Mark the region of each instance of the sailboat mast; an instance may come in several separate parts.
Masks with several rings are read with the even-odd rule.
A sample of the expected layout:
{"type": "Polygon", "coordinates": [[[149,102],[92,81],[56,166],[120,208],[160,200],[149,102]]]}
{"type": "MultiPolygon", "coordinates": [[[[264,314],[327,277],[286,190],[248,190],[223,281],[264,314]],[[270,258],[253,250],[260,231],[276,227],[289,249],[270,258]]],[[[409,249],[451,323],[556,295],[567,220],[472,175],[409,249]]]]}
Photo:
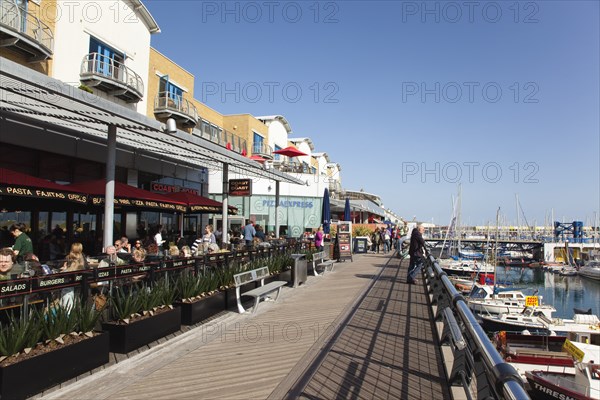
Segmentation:
{"type": "Polygon", "coordinates": [[[516,204],[516,224],[517,236],[517,240],[520,236],[520,231],[519,208],[518,198],[518,194],[515,194],[516,204]]]}

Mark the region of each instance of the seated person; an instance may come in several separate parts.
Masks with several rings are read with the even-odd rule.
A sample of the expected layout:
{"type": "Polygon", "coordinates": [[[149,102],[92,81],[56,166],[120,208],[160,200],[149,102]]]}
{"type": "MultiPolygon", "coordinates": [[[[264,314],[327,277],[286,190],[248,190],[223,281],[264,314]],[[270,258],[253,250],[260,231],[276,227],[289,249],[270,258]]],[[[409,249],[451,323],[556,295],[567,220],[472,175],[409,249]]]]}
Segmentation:
{"type": "Polygon", "coordinates": [[[111,266],[111,264],[117,265],[122,265],[126,264],[126,262],[117,256],[117,252],[115,246],[108,246],[106,249],[106,258],[105,258],[100,262],[98,267],[101,268],[105,268],[111,266]]]}
{"type": "Polygon", "coordinates": [[[208,248],[207,252],[210,254],[219,252],[220,250],[220,249],[219,245],[215,243],[211,243],[208,247],[208,248]]]}
{"type": "Polygon", "coordinates": [[[169,247],[169,256],[173,258],[179,257],[180,253],[180,251],[178,247],[174,245],[173,245],[169,247]]]}
{"type": "Polygon", "coordinates": [[[15,279],[19,277],[24,271],[24,266],[16,263],[16,256],[11,248],[2,248],[0,251],[0,280],[6,280],[15,279]]]}
{"type": "MultiPolygon", "coordinates": [[[[143,264],[146,258],[146,252],[142,249],[134,249],[132,256],[131,262],[129,263],[134,264],[143,264]]],[[[136,275],[132,277],[133,282],[136,282],[142,280],[146,278],[146,274],[142,274],[140,275],[136,275]]]]}
{"type": "Polygon", "coordinates": [[[192,257],[192,251],[190,247],[186,245],[181,248],[181,250],[180,255],[183,257],[188,258],[192,257]]]}

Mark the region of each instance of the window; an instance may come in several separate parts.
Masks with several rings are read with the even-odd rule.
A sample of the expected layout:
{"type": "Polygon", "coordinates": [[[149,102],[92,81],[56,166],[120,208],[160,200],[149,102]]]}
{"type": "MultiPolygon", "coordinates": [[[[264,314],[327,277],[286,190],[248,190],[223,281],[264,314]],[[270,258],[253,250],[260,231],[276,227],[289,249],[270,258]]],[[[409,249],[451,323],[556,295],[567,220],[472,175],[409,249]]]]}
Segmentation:
{"type": "Polygon", "coordinates": [[[202,123],[202,136],[206,138],[210,138],[210,124],[206,121],[203,120],[202,123]]]}
{"type": "MultiPolygon", "coordinates": [[[[15,2],[18,8],[18,10],[21,16],[21,24],[20,31],[23,32],[27,32],[27,21],[28,5],[28,1],[26,0],[15,0],[15,2]]],[[[7,11],[6,10],[2,9],[3,13],[7,11]]],[[[11,24],[12,26],[12,21],[11,24]]]]}
{"type": "Polygon", "coordinates": [[[263,151],[263,144],[264,138],[260,135],[255,132],[254,131],[253,142],[253,153],[262,153],[263,151]]]}
{"type": "Polygon", "coordinates": [[[118,78],[123,74],[120,74],[121,64],[124,63],[125,58],[124,54],[116,51],[109,46],[95,38],[91,36],[90,41],[89,53],[96,53],[93,59],[94,62],[92,67],[95,72],[108,76],[118,78]]]}
{"type": "Polygon", "coordinates": [[[183,94],[183,90],[168,80],[170,76],[166,75],[160,78],[159,87],[159,97],[166,97],[173,102],[175,107],[179,108],[183,94]]]}
{"type": "MultiPolygon", "coordinates": [[[[276,160],[278,161],[282,159],[280,154],[274,153],[274,160],[276,160]]],[[[277,151],[283,149],[280,146],[276,145],[274,147],[274,151],[277,151]]]]}
{"type": "Polygon", "coordinates": [[[220,143],[222,131],[222,129],[216,126],[211,124],[210,127],[210,140],[216,143],[220,143]]]}

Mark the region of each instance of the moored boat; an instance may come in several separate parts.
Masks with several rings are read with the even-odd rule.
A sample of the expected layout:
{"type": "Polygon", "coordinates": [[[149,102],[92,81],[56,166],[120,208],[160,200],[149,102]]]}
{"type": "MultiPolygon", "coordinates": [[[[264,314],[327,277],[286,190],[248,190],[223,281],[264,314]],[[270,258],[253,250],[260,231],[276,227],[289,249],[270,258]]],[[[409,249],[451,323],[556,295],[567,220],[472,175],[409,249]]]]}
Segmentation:
{"type": "Polygon", "coordinates": [[[594,260],[586,263],[579,269],[578,273],[583,277],[591,279],[600,281],[600,261],[594,260]]]}
{"type": "Polygon", "coordinates": [[[480,315],[483,329],[489,332],[506,331],[515,331],[517,332],[526,330],[534,334],[549,334],[553,332],[559,335],[565,335],[571,340],[575,340],[600,345],[600,321],[596,315],[580,314],[575,314],[573,319],[562,319],[558,318],[550,319],[545,316],[540,312],[535,312],[533,308],[528,307],[521,313],[511,313],[495,315],[480,315]]]}
{"type": "Polygon", "coordinates": [[[578,342],[571,342],[567,340],[565,346],[576,360],[574,374],[536,370],[526,372],[526,378],[530,386],[529,391],[534,399],[557,399],[596,400],[600,398],[600,371],[598,368],[600,365],[600,347],[596,345],[592,345],[578,342]]]}
{"type": "Polygon", "coordinates": [[[510,290],[495,288],[489,285],[474,285],[467,300],[470,309],[474,312],[479,314],[494,315],[499,314],[520,313],[528,306],[532,306],[531,310],[542,314],[550,319],[556,310],[553,306],[542,304],[542,296],[528,296],[519,290],[510,290]]]}

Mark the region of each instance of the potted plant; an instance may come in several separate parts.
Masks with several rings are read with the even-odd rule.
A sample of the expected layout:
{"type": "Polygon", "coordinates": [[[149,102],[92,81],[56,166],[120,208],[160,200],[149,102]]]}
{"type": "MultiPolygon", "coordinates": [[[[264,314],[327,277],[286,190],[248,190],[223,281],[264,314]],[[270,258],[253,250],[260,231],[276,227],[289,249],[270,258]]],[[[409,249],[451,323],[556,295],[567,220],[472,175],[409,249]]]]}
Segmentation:
{"type": "Polygon", "coordinates": [[[109,362],[109,334],[93,331],[101,312],[88,305],[77,302],[71,306],[56,305],[41,311],[32,311],[29,316],[19,318],[11,317],[8,322],[0,328],[0,398],[26,398],[42,391],[47,388],[76,377],[109,362]]]}
{"type": "Polygon", "coordinates": [[[216,269],[212,270],[205,270],[204,274],[195,275],[190,271],[186,271],[180,274],[176,283],[178,301],[173,304],[181,309],[181,320],[183,325],[192,325],[211,317],[226,309],[226,293],[218,290],[222,283],[223,277],[222,271],[216,269]]]}
{"type": "Polygon", "coordinates": [[[118,289],[108,302],[112,321],[102,323],[102,328],[110,333],[110,351],[118,353],[128,353],[142,346],[179,330],[181,326],[181,311],[173,307],[176,293],[174,287],[166,278],[157,282],[151,287],[146,285],[129,287],[127,291],[122,288],[118,289]]]}

